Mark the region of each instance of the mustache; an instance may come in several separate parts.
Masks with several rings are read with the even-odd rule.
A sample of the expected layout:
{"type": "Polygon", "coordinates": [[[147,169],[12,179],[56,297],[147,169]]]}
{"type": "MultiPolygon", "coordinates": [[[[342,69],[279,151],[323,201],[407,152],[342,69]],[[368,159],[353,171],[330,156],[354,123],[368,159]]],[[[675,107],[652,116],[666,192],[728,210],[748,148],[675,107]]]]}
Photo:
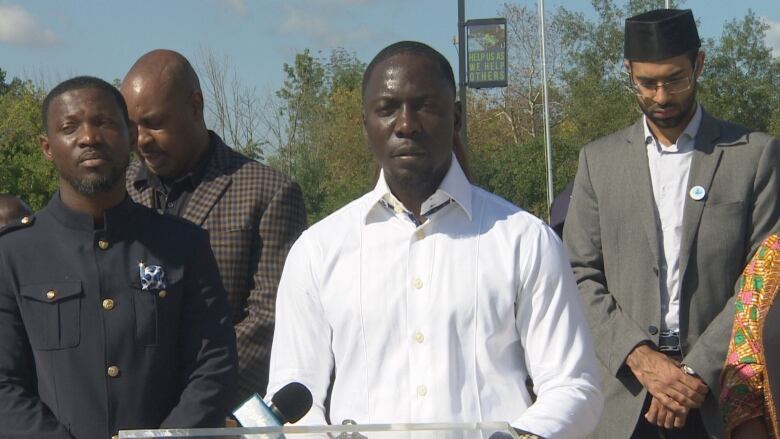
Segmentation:
{"type": "Polygon", "coordinates": [[[399,142],[397,142],[391,145],[392,149],[391,156],[413,155],[423,155],[427,153],[427,149],[416,141],[412,140],[406,140],[399,142]]]}
{"type": "Polygon", "coordinates": [[[652,111],[663,110],[674,108],[679,108],[680,106],[676,103],[671,103],[663,105],[656,103],[648,107],[648,110],[652,111]]]}
{"type": "Polygon", "coordinates": [[[164,154],[164,151],[160,148],[159,147],[150,145],[145,145],[147,146],[138,146],[136,151],[142,155],[153,154],[164,154]]]}
{"type": "Polygon", "coordinates": [[[78,160],[79,163],[83,162],[88,160],[97,159],[109,160],[109,156],[101,151],[94,149],[87,149],[79,155],[78,160]]]}

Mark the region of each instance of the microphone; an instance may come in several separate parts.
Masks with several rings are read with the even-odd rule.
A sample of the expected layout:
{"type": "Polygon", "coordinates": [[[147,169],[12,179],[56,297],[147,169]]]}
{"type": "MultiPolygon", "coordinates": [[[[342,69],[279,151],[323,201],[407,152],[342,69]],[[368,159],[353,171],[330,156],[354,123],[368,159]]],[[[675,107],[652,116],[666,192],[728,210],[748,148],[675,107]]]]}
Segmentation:
{"type": "Polygon", "coordinates": [[[267,404],[256,394],[246,401],[232,413],[243,427],[260,427],[281,426],[288,423],[294,423],[301,419],[310,409],[313,403],[311,392],[302,384],[295,381],[286,385],[276,392],[267,404]]]}

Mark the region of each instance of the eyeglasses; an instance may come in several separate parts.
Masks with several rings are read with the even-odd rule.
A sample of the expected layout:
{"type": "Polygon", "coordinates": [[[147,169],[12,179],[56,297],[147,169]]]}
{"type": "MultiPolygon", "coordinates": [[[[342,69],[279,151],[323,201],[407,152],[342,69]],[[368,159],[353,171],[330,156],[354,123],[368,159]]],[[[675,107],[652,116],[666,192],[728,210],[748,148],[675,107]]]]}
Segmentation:
{"type": "Polygon", "coordinates": [[[663,82],[652,80],[635,81],[630,70],[626,72],[628,76],[628,88],[635,94],[647,98],[653,98],[657,93],[659,88],[663,87],[667,94],[677,94],[689,90],[695,81],[695,73],[697,69],[697,62],[694,62],[692,71],[690,76],[685,77],[669,81],[663,82]]]}

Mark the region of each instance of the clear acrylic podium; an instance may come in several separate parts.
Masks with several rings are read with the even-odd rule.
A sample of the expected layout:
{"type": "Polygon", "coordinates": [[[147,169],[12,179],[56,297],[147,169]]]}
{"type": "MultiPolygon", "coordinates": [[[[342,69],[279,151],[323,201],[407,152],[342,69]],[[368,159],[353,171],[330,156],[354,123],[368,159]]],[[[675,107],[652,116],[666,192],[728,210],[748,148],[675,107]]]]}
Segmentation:
{"type": "Polygon", "coordinates": [[[119,439],[142,438],[198,438],[233,439],[295,439],[312,438],[335,439],[393,439],[397,438],[410,439],[434,438],[439,439],[525,439],[538,438],[533,435],[520,435],[506,423],[496,422],[494,423],[435,423],[413,424],[363,424],[316,426],[302,426],[231,428],[135,430],[124,430],[119,432],[119,439]]]}

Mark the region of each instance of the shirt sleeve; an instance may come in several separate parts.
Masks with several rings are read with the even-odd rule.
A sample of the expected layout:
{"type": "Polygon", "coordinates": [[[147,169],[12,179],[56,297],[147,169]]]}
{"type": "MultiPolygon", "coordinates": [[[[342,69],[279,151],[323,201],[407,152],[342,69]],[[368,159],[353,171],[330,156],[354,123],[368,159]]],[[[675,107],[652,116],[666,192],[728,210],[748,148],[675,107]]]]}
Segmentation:
{"type": "Polygon", "coordinates": [[[767,415],[764,405],[768,383],[765,371],[765,361],[761,347],[763,346],[762,333],[763,323],[769,308],[775,299],[779,285],[775,273],[777,269],[775,262],[780,252],[780,235],[769,236],[746,267],[737,283],[739,290],[735,299],[736,312],[725,365],[721,377],[721,390],[720,399],[721,411],[726,429],[726,437],[730,437],[732,431],[739,425],[751,419],[767,415]]]}
{"type": "Polygon", "coordinates": [[[325,425],[325,401],[334,364],[334,356],[331,348],[332,330],[327,321],[318,293],[318,280],[313,268],[319,265],[312,262],[318,253],[308,241],[305,232],[291,249],[282,274],[276,304],[276,327],[272,346],[268,395],[272,395],[281,388],[291,382],[300,382],[312,392],[313,402],[311,410],[296,424],[301,425],[325,425]]]}
{"type": "Polygon", "coordinates": [[[600,390],[600,380],[592,341],[569,263],[560,241],[549,228],[541,226],[538,235],[523,245],[523,254],[520,258],[521,283],[517,299],[516,326],[525,350],[525,362],[533,382],[537,400],[513,422],[512,426],[546,437],[565,438],[585,436],[595,429],[603,408],[603,397],[600,390]]]}

